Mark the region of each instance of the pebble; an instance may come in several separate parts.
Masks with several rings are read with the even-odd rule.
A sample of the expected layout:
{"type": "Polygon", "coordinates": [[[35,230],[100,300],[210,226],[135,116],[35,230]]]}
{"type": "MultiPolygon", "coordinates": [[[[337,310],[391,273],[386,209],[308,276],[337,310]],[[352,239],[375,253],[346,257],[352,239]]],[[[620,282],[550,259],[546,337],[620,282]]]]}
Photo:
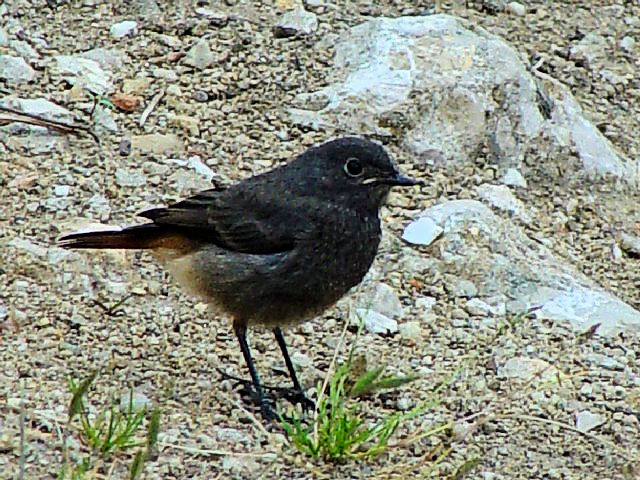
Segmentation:
{"type": "Polygon", "coordinates": [[[120,156],[128,156],[131,152],[132,147],[132,143],[130,139],[125,137],[121,139],[118,150],[120,156]]]}
{"type": "Polygon", "coordinates": [[[193,117],[186,115],[169,115],[168,118],[170,124],[175,125],[179,127],[187,132],[192,136],[197,137],[200,135],[200,131],[199,127],[200,121],[197,117],[193,117]]]}
{"type": "Polygon", "coordinates": [[[181,97],[182,95],[182,91],[179,86],[175,84],[172,84],[168,86],[167,85],[166,92],[168,96],[181,97]]]}
{"type": "Polygon", "coordinates": [[[368,332],[373,333],[385,334],[390,333],[396,333],[398,330],[398,325],[396,321],[378,312],[368,309],[357,308],[355,312],[356,314],[352,322],[357,325],[362,321],[364,322],[364,327],[368,332]]]}
{"type": "Polygon", "coordinates": [[[502,183],[508,186],[512,186],[516,187],[525,188],[527,187],[527,183],[525,179],[520,172],[520,171],[514,168],[509,168],[505,174],[502,178],[502,183]]]}
{"type": "Polygon", "coordinates": [[[632,235],[625,233],[620,233],[620,246],[623,251],[636,255],[640,255],[640,237],[632,235]]]}
{"type": "Polygon", "coordinates": [[[56,69],[67,81],[73,85],[80,84],[93,93],[100,95],[104,95],[112,90],[113,86],[111,79],[112,74],[108,71],[103,70],[98,62],[90,59],[78,56],[66,55],[59,55],[54,58],[56,62],[56,69]]]}
{"type": "Polygon", "coordinates": [[[228,16],[223,12],[201,7],[195,9],[195,13],[200,16],[207,18],[214,26],[224,26],[228,20],[228,16]]]}
{"type": "Polygon", "coordinates": [[[132,169],[118,168],[115,172],[115,178],[116,184],[122,187],[137,187],[142,186],[146,184],[147,180],[145,176],[141,171],[136,169],[132,169]]]}
{"type": "Polygon", "coordinates": [[[68,185],[58,185],[54,187],[54,192],[56,196],[61,197],[65,197],[69,194],[70,188],[68,185]]]}
{"type": "Polygon", "coordinates": [[[138,76],[132,79],[125,79],[123,82],[122,89],[123,93],[140,95],[144,93],[148,89],[152,82],[151,78],[144,76],[138,76]]]}
{"type": "Polygon", "coordinates": [[[121,22],[112,25],[109,30],[111,38],[120,39],[127,36],[132,36],[137,34],[137,22],[129,20],[121,22]]]}
{"type": "Polygon", "coordinates": [[[297,8],[286,12],[285,12],[274,27],[274,35],[278,38],[284,38],[299,35],[308,35],[317,29],[318,25],[317,17],[314,13],[306,11],[304,8],[297,8]]]}
{"type": "Polygon", "coordinates": [[[507,4],[506,9],[508,12],[514,15],[519,16],[524,16],[526,13],[526,8],[523,4],[514,1],[507,4]]]}
{"type": "Polygon", "coordinates": [[[408,321],[410,322],[405,322],[399,325],[399,332],[402,338],[406,340],[412,340],[414,341],[420,339],[422,332],[420,322],[414,321],[408,321]]]}
{"type": "Polygon", "coordinates": [[[161,68],[153,68],[152,75],[157,78],[170,82],[177,82],[179,78],[177,73],[174,70],[161,68]]]}
{"type": "Polygon", "coordinates": [[[636,42],[634,38],[629,36],[626,36],[621,39],[619,43],[619,47],[628,53],[632,53],[634,50],[636,46],[636,42]]]}
{"type": "Polygon", "coordinates": [[[133,136],[131,140],[133,148],[142,152],[160,154],[170,152],[180,152],[184,151],[184,144],[176,134],[162,134],[154,133],[156,134],[141,135],[133,136]]]}
{"type": "Polygon", "coordinates": [[[444,230],[429,217],[422,217],[410,223],[404,230],[402,237],[403,240],[411,244],[420,245],[429,245],[442,234],[444,230]]]}
{"type": "Polygon", "coordinates": [[[36,59],[40,58],[39,53],[28,43],[24,41],[11,41],[10,46],[19,56],[28,59],[36,59]]]}
{"type": "Polygon", "coordinates": [[[477,288],[473,282],[465,279],[455,278],[451,283],[451,292],[454,296],[459,297],[469,298],[476,297],[478,293],[477,288]]]}
{"type": "Polygon", "coordinates": [[[97,105],[94,111],[93,116],[94,122],[98,130],[102,129],[111,132],[117,132],[118,128],[111,110],[100,105],[97,105]]]}
{"type": "Polygon", "coordinates": [[[199,174],[206,178],[208,181],[212,180],[215,175],[214,171],[210,168],[204,163],[202,161],[199,156],[192,156],[188,158],[189,166],[195,170],[199,174]]]}
{"type": "Polygon", "coordinates": [[[499,375],[508,378],[513,378],[528,381],[536,377],[541,381],[548,381],[556,378],[557,370],[554,366],[540,359],[523,357],[515,357],[507,360],[498,370],[499,375]]]}
{"type": "Polygon", "coordinates": [[[197,41],[189,50],[184,58],[184,63],[192,67],[199,69],[205,69],[214,63],[215,57],[211,51],[208,41],[204,38],[197,41]]]}
{"type": "Polygon", "coordinates": [[[601,414],[593,413],[587,410],[582,411],[577,413],[575,423],[576,429],[581,432],[585,433],[605,423],[607,418],[601,414]]]}
{"type": "Polygon", "coordinates": [[[207,92],[206,92],[202,90],[196,90],[193,94],[193,99],[198,102],[202,103],[207,102],[209,98],[207,92]]]}
{"type": "Polygon", "coordinates": [[[435,304],[436,304],[436,299],[433,297],[421,297],[417,299],[416,299],[415,303],[416,307],[417,308],[425,313],[430,312],[435,304]]]}
{"type": "Polygon", "coordinates": [[[152,407],[152,403],[150,399],[143,393],[134,391],[132,396],[130,390],[121,395],[120,402],[120,408],[123,413],[129,411],[129,406],[131,401],[132,411],[137,413],[144,410],[148,410],[152,407]]]}

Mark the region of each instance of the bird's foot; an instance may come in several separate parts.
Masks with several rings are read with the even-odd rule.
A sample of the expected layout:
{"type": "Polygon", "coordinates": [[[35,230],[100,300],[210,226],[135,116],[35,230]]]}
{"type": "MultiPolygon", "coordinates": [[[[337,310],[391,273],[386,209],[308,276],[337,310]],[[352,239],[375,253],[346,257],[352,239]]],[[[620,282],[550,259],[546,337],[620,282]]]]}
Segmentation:
{"type": "Polygon", "coordinates": [[[284,398],[292,404],[300,404],[303,411],[313,411],[316,406],[314,401],[307,397],[302,389],[283,389],[281,393],[281,397],[284,398]]]}

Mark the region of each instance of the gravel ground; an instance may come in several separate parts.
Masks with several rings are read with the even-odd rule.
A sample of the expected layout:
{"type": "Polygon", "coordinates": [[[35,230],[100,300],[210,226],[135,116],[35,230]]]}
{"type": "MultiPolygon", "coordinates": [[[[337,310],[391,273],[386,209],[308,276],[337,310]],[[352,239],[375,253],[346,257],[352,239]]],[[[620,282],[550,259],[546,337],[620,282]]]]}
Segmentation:
{"type": "MultiPolygon", "coordinates": [[[[610,338],[584,336],[544,320],[475,319],[433,278],[414,278],[396,267],[413,253],[393,240],[414,214],[439,200],[467,197],[471,177],[491,169],[482,151],[473,167],[455,172],[421,171],[393,143],[387,146],[406,172],[431,178],[430,186],[412,194],[394,193],[383,215],[388,238],[376,263],[377,275],[396,289],[406,309],[404,321],[420,320],[421,334],[412,340],[363,333],[355,349],[373,365],[388,364],[390,372],[422,374],[415,384],[366,401],[372,419],[432,397],[435,387],[458,373],[433,410],[401,426],[390,451],[372,461],[335,464],[308,460],[293,449],[282,434],[268,433],[255,424],[233,383],[222,378],[215,367],[244,376],[245,366],[227,321],[206,316],[204,307],[180,292],[146,254],[112,252],[90,255],[84,252],[65,255],[50,246],[56,237],[89,219],[119,225],[136,222],[135,213],[146,207],[173,201],[209,184],[183,161],[196,155],[215,172],[214,182],[230,182],[267,168],[313,144],[343,132],[302,130],[290,124],[284,111],[296,94],[323,87],[333,51],[314,48],[319,39],[376,15],[414,14],[433,8],[432,2],[312,2],[320,23],[316,33],[301,39],[273,39],[272,29],[282,3],[229,2],[208,6],[229,15],[218,27],[194,13],[194,2],[163,2],[161,19],[139,18],[137,2],[64,2],[52,9],[17,0],[8,7],[22,24],[26,37],[47,39],[41,58],[104,46],[116,48],[124,54],[115,85],[158,67],[177,71],[178,81],[157,80],[142,95],[145,106],[159,89],[177,85],[180,91],[160,102],[143,127],[138,126],[139,113],[115,112],[119,134],[102,134],[100,147],[90,139],[70,137],[64,150],[44,155],[10,154],[0,162],[0,443],[0,478],[16,477],[19,463],[19,413],[25,416],[27,478],[55,478],[60,470],[69,378],[82,378],[95,368],[102,369],[90,398],[98,408],[133,386],[141,399],[162,407],[160,454],[145,465],[145,478],[408,478],[444,478],[468,460],[480,460],[467,478],[638,479],[640,424],[640,339],[629,334],[610,338]],[[121,138],[145,133],[175,133],[185,140],[186,152],[179,155],[118,155],[121,138]],[[202,36],[208,37],[216,62],[206,70],[192,69],[170,59],[173,51],[185,51],[202,36]],[[546,370],[528,379],[506,378],[505,361],[521,357],[540,359],[546,370]],[[130,38],[111,40],[108,31],[113,22],[138,18],[140,32],[130,38]],[[145,176],[142,186],[123,186],[115,172],[142,166],[145,176]],[[585,410],[602,416],[602,424],[584,433],[576,429],[576,414],[585,410]],[[415,439],[421,432],[455,420],[455,435],[415,439]],[[419,303],[425,295],[437,299],[427,323],[419,303]],[[170,116],[184,115],[197,119],[198,135],[170,116]],[[434,467],[438,442],[451,452],[434,467]],[[125,298],[116,315],[109,315],[100,305],[113,305],[125,298]],[[169,47],[159,34],[177,38],[182,46],[169,47]],[[55,186],[69,185],[67,195],[56,195],[55,186]],[[16,244],[15,239],[29,239],[31,244],[16,244]]],[[[640,40],[640,4],[620,1],[526,2],[526,16],[491,10],[495,2],[467,2],[467,8],[440,1],[439,9],[465,17],[508,40],[527,57],[544,58],[543,70],[569,86],[586,111],[617,148],[636,159],[640,153],[640,74],[640,60],[616,47],[625,34],[640,40]],[[607,37],[607,68],[628,78],[626,86],[614,85],[565,53],[577,38],[593,30],[607,37]]],[[[639,308],[640,262],[631,256],[612,264],[611,247],[614,233],[623,227],[640,233],[640,195],[605,183],[587,186],[568,175],[546,175],[554,159],[540,159],[532,152],[529,158],[529,188],[517,194],[541,213],[528,232],[634,307],[639,308]],[[580,206],[569,222],[557,222],[575,202],[580,206]]],[[[308,367],[299,370],[303,385],[315,385],[326,373],[351,302],[347,298],[324,316],[287,333],[290,348],[308,367]]],[[[74,98],[63,79],[45,72],[35,84],[6,87],[1,91],[28,98],[46,97],[86,119],[92,107],[87,98],[74,98]]],[[[257,364],[266,383],[286,383],[279,356],[269,333],[257,331],[251,336],[257,364]]],[[[124,454],[103,462],[92,478],[126,478],[130,457],[124,454]]],[[[77,458],[85,454],[73,426],[70,441],[77,458]]]]}

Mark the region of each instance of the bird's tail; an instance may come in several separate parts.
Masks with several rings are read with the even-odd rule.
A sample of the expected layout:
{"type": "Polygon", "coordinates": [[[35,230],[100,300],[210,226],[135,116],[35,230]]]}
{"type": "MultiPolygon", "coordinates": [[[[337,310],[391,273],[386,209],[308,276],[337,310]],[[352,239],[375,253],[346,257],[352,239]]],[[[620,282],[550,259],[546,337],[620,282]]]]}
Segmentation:
{"type": "Polygon", "coordinates": [[[71,249],[149,249],[166,247],[167,248],[175,248],[176,241],[175,236],[167,233],[165,229],[157,225],[151,223],[149,224],[139,225],[130,227],[120,230],[100,231],[73,233],[59,238],[57,244],[61,247],[71,249]]]}

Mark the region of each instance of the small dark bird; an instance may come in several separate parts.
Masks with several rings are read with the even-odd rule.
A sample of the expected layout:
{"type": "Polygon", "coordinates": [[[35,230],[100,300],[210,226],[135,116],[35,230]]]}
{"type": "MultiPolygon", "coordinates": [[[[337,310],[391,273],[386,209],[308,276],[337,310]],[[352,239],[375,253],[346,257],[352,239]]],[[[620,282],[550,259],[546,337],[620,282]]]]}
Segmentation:
{"type": "Polygon", "coordinates": [[[66,248],[147,249],[172,272],[179,284],[202,298],[220,312],[230,316],[265,419],[274,419],[274,414],[265,395],[252,359],[246,337],[247,327],[258,324],[271,328],[282,353],[296,393],[307,402],[288,354],[281,326],[300,323],[324,311],[360,282],[374,261],[381,235],[379,209],[392,186],[411,186],[421,183],[400,174],[387,152],[375,142],[346,136],[309,149],[288,163],[225,188],[207,190],[170,206],[143,211],[139,215],[153,221],[119,230],[69,234],[59,239],[59,245],[66,248]]]}

